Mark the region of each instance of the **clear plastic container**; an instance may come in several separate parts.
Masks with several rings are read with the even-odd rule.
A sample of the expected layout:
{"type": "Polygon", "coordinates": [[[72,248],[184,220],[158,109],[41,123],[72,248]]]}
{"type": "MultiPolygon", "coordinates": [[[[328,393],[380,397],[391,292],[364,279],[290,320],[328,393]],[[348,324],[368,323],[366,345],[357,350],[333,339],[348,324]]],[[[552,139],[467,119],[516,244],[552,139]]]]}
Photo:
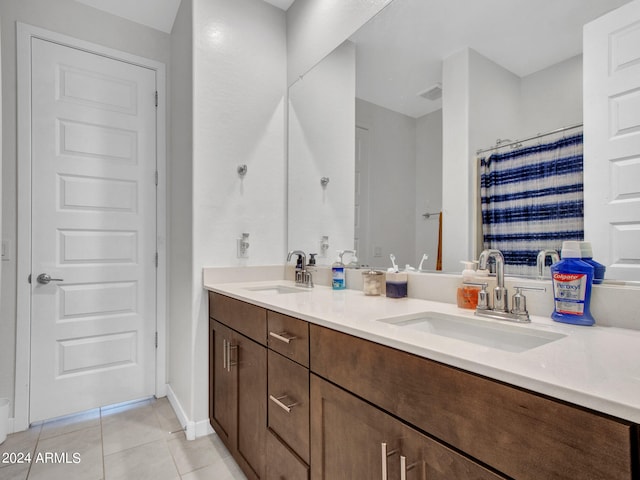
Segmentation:
{"type": "Polygon", "coordinates": [[[407,273],[402,272],[400,273],[386,273],[386,296],[390,298],[402,298],[407,296],[408,284],[408,277],[407,273]]]}
{"type": "Polygon", "coordinates": [[[363,291],[365,295],[372,296],[376,296],[381,295],[385,293],[385,284],[384,280],[385,276],[383,272],[373,270],[363,272],[363,291]]]}

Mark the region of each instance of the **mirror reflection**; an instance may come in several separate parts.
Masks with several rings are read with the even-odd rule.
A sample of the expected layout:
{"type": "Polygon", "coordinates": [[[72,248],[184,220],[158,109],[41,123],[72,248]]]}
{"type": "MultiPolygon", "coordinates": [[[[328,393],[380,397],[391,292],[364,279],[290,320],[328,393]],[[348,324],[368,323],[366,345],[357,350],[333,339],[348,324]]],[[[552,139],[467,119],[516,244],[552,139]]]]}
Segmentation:
{"type": "Polygon", "coordinates": [[[337,249],[357,249],[358,264],[381,268],[390,266],[389,255],[394,253],[398,264],[416,266],[428,254],[423,269],[436,269],[440,249],[443,270],[460,271],[459,261],[476,258],[481,249],[475,152],[509,139],[517,140],[582,122],[582,25],[623,4],[628,0],[541,2],[495,0],[479,2],[460,0],[396,0],[289,88],[289,247],[318,254],[318,264],[331,265],[337,249]],[[449,158],[462,158],[466,165],[458,169],[449,158]]]}

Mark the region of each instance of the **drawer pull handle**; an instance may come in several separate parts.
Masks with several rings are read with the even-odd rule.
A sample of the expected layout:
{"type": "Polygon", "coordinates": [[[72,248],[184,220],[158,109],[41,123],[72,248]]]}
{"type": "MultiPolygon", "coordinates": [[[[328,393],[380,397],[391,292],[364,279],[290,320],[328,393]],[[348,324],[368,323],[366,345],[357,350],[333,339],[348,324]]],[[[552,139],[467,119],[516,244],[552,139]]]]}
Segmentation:
{"type": "Polygon", "coordinates": [[[292,408],[299,403],[289,398],[288,395],[284,395],[279,397],[275,397],[271,394],[269,397],[271,401],[288,413],[290,413],[292,408]],[[285,403],[282,400],[289,399],[289,402],[285,403]]]}
{"type": "Polygon", "coordinates": [[[392,450],[388,452],[387,443],[383,442],[381,445],[381,454],[382,480],[388,480],[388,465],[387,461],[388,457],[392,456],[398,452],[398,450],[392,450]]]}
{"type": "Polygon", "coordinates": [[[287,332],[282,332],[278,333],[274,332],[269,332],[269,335],[274,338],[278,340],[287,344],[289,344],[291,341],[296,339],[297,337],[287,332]]]}
{"type": "Polygon", "coordinates": [[[416,463],[407,466],[407,458],[403,455],[401,455],[400,458],[400,479],[402,480],[406,480],[407,478],[407,472],[412,469],[416,467],[416,463]]]}

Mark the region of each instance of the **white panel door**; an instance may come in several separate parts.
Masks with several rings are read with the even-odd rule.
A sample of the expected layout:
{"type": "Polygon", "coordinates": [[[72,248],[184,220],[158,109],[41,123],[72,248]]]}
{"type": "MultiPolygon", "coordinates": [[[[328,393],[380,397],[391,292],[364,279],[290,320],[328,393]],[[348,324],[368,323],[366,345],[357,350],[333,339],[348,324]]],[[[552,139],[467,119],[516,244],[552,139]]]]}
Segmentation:
{"type": "Polygon", "coordinates": [[[607,266],[607,278],[640,280],[640,0],[636,0],[586,25],[584,31],[584,133],[585,239],[593,242],[594,258],[607,266]]]}
{"type": "Polygon", "coordinates": [[[32,236],[30,422],[38,421],[110,404],[152,395],[155,390],[156,252],[156,140],[155,71],[95,54],[34,38],[32,43],[32,236]],[[45,273],[55,280],[42,284],[36,277],[45,273]]]}

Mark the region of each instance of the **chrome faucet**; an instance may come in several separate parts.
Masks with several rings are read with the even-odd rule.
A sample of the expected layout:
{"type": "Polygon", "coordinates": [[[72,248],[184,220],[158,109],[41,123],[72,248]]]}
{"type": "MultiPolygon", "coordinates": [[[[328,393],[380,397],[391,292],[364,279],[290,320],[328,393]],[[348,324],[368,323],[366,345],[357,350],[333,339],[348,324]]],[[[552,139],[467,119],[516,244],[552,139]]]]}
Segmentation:
{"type": "Polygon", "coordinates": [[[540,287],[515,286],[516,293],[512,296],[512,308],[508,310],[507,290],[504,285],[504,258],[502,254],[499,250],[489,249],[482,252],[479,258],[479,269],[486,269],[489,258],[493,257],[495,260],[496,268],[497,286],[493,291],[493,309],[489,304],[488,293],[485,289],[487,285],[486,283],[469,283],[467,284],[481,286],[481,290],[478,295],[478,303],[475,314],[479,316],[502,320],[507,320],[522,323],[530,322],[529,314],[526,308],[526,298],[522,293],[523,290],[529,290],[546,291],[546,288],[540,287]]]}
{"type": "Polygon", "coordinates": [[[483,270],[487,269],[487,265],[489,258],[493,257],[495,259],[496,271],[497,285],[493,291],[493,310],[500,312],[508,312],[507,290],[504,286],[504,259],[503,254],[498,250],[490,249],[482,251],[479,257],[479,264],[478,268],[483,270]]]}
{"type": "Polygon", "coordinates": [[[308,288],[313,288],[312,273],[306,270],[306,255],[303,251],[299,250],[293,250],[288,253],[287,258],[287,262],[290,261],[293,255],[298,255],[298,262],[296,266],[295,275],[295,281],[296,285],[308,288]]]}
{"type": "Polygon", "coordinates": [[[543,271],[545,266],[546,258],[550,257],[552,264],[560,261],[559,253],[555,250],[541,250],[537,256],[537,270],[539,279],[543,279],[544,277],[543,271]]]}

